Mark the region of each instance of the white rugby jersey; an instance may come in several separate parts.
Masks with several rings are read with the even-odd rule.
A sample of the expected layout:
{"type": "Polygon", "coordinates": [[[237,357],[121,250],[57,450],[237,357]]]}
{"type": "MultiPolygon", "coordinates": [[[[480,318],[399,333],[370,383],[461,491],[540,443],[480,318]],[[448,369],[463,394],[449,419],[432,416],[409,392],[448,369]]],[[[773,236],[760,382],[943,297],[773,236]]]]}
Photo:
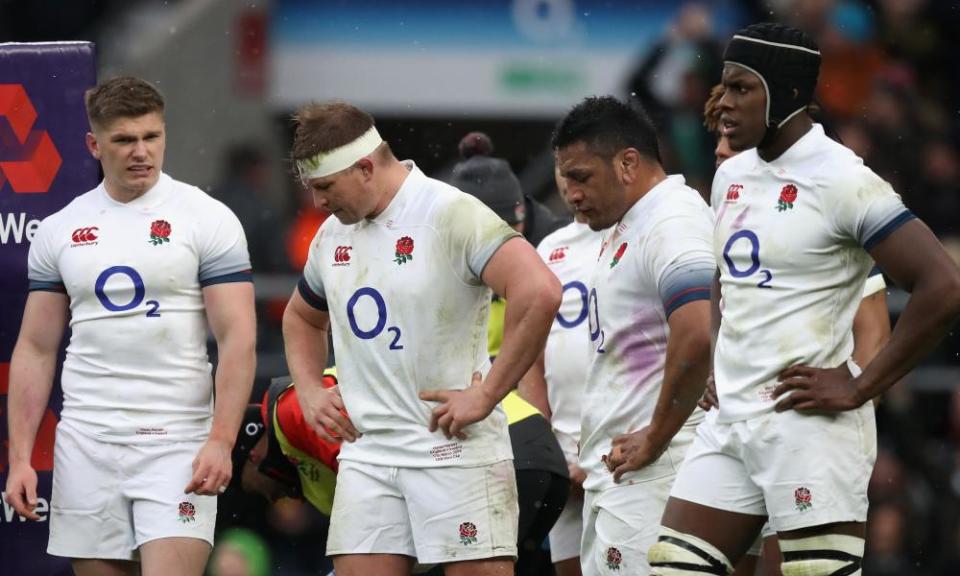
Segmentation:
{"type": "Polygon", "coordinates": [[[467,440],[446,439],[440,430],[428,431],[431,411],[438,404],[419,400],[419,391],[458,390],[468,387],[475,370],[486,376],[491,364],[487,353],[487,328],[491,291],[479,278],[490,257],[508,240],[520,236],[477,199],[437,180],[427,177],[411,162],[406,163],[410,174],[385,210],[376,217],[348,226],[331,217],[322,225],[312,243],[299,291],[308,303],[330,314],[341,394],[350,419],[363,436],[353,443],[343,443],[339,458],[387,466],[422,467],[483,465],[512,458],[506,417],[499,405],[487,418],[466,428],[467,440]]]}
{"type": "Polygon", "coordinates": [[[603,233],[592,231],[586,223],[573,222],[546,236],[536,250],[563,286],[562,303],[550,331],[545,349],[545,376],[551,413],[551,425],[569,462],[577,462],[583,394],[590,355],[590,336],[587,319],[588,287],[593,267],[597,260],[603,233]]]}
{"type": "Polygon", "coordinates": [[[65,291],[69,298],[71,335],[62,372],[63,406],[61,418],[83,433],[108,442],[139,443],[204,439],[212,421],[212,376],[207,354],[207,325],[201,289],[215,283],[252,280],[247,245],[240,222],[228,208],[199,189],[161,174],[156,185],[142,196],[125,204],[110,198],[102,183],[41,222],[29,252],[28,269],[31,290],[65,291]]]}
{"type": "MultiPolygon", "coordinates": [[[[716,266],[712,253],[712,215],[709,208],[696,191],[686,186],[682,176],[671,176],[649,191],[627,211],[619,224],[604,233],[603,245],[592,275],[588,304],[591,356],[583,404],[580,461],[588,475],[584,488],[592,490],[602,490],[616,485],[600,458],[610,452],[612,439],[619,435],[637,431],[650,423],[662,384],[669,333],[668,316],[677,308],[693,300],[709,299],[710,287],[716,266]]],[[[640,470],[626,474],[621,481],[651,480],[675,472],[667,456],[640,470]]],[[[698,407],[686,425],[694,426],[702,420],[703,412],[698,407]]]]}
{"type": "Polygon", "coordinates": [[[771,396],[780,372],[796,363],[825,368],[839,366],[849,358],[853,350],[852,321],[864,293],[867,276],[873,264],[866,251],[913,217],[890,186],[867,167],[852,151],[827,137],[817,124],[774,162],[764,162],[753,148],[722,163],[713,182],[712,203],[717,215],[714,242],[722,289],[722,321],[715,351],[714,374],[720,404],[719,421],[728,422],[746,419],[773,410],[775,403],[771,396]]]}

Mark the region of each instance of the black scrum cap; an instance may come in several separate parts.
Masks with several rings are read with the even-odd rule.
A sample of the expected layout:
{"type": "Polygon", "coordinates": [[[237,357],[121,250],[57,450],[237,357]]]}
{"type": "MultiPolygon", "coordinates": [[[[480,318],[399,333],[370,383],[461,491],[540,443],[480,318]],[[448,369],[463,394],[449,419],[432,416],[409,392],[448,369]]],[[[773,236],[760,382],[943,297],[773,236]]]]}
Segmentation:
{"type": "Polygon", "coordinates": [[[811,103],[816,85],[821,61],[820,51],[816,43],[800,30],[777,23],[760,23],[751,25],[737,32],[728,44],[724,57],[724,62],[743,67],[760,78],[764,86],[767,97],[766,123],[768,128],[776,129],[811,103]]]}

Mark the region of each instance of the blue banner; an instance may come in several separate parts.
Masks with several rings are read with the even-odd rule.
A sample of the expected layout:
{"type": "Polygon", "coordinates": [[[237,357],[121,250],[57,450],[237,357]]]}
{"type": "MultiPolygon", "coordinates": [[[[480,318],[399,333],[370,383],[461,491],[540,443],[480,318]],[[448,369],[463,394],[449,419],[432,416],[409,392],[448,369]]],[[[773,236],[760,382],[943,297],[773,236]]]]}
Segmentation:
{"type": "MultiPolygon", "coordinates": [[[[6,399],[10,358],[16,341],[27,293],[27,253],[39,222],[98,184],[98,166],[85,147],[84,137],[88,130],[83,95],[96,81],[94,46],[86,41],[31,44],[0,44],[0,271],[0,377],[0,486],[6,486],[8,437],[7,439],[6,399]]],[[[57,385],[39,429],[32,460],[39,477],[37,512],[43,520],[33,523],[19,517],[7,503],[0,503],[0,574],[61,575],[73,574],[67,560],[46,555],[54,434],[62,399],[57,385]]]]}
{"type": "MultiPolygon", "coordinates": [[[[374,113],[437,116],[463,114],[556,118],[585,96],[596,94],[623,94],[629,74],[652,46],[670,35],[681,17],[686,3],[669,0],[391,0],[277,0],[271,4],[270,45],[271,101],[285,110],[312,100],[345,99],[374,113]]],[[[743,9],[734,0],[703,0],[702,26],[708,34],[725,38],[742,23],[743,9]]]]}

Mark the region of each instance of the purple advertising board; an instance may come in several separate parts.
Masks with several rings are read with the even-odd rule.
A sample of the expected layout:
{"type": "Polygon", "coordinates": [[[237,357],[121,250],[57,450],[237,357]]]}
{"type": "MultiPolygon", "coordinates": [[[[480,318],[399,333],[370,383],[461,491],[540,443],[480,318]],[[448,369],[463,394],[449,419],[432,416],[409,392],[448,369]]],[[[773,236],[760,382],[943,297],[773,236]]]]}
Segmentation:
{"type": "MultiPolygon", "coordinates": [[[[88,129],[83,100],[84,91],[96,83],[94,44],[87,42],[58,42],[33,44],[0,44],[0,445],[0,486],[5,486],[8,466],[7,408],[6,399],[10,358],[15,344],[27,294],[27,253],[39,222],[97,184],[99,172],[97,163],[86,150],[84,136],[88,129]]],[[[37,509],[42,521],[32,522],[20,518],[6,502],[0,502],[0,575],[26,574],[40,576],[72,574],[67,560],[46,555],[54,433],[61,402],[60,387],[56,387],[39,429],[32,459],[39,480],[37,509]]]]}

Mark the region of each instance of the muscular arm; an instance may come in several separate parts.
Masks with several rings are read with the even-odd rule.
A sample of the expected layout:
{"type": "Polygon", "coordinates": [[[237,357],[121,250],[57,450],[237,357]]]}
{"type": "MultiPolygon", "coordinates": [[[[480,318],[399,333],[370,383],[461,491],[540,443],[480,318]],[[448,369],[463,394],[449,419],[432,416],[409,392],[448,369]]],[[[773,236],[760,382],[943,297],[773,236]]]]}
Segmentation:
{"type": "Polygon", "coordinates": [[[864,367],[868,365],[887,341],[891,333],[891,329],[885,291],[881,290],[862,299],[853,321],[854,348],[853,359],[859,366],[864,367]]]}
{"type": "Polygon", "coordinates": [[[666,446],[691,414],[703,392],[705,381],[710,369],[711,333],[711,304],[704,300],[698,300],[686,304],[674,311],[668,319],[670,330],[667,346],[663,383],[650,425],[652,438],[666,446]]]}
{"type": "Polygon", "coordinates": [[[644,467],[657,459],[683,425],[696,406],[704,387],[710,364],[710,304],[704,300],[694,300],[677,309],[669,316],[670,335],[668,339],[663,382],[650,424],[639,430],[615,437],[612,441],[612,449],[606,460],[608,469],[613,473],[614,481],[619,482],[623,474],[644,467]]]}
{"type": "Polygon", "coordinates": [[[214,495],[225,489],[232,476],[231,453],[252,388],[256,362],[255,348],[256,328],[253,285],[249,282],[228,282],[203,287],[204,306],[209,324],[218,347],[218,362],[215,378],[215,403],[212,427],[209,437],[193,462],[193,475],[184,492],[194,492],[201,495],[214,495]]]}
{"type": "Polygon", "coordinates": [[[420,393],[420,399],[442,403],[432,411],[429,429],[433,431],[440,428],[447,437],[465,438],[463,428],[486,417],[491,411],[517,384],[543,349],[550,327],[561,301],[560,283],[525,239],[513,238],[502,245],[489,260],[481,276],[482,281],[507,301],[504,322],[504,334],[501,351],[486,378],[481,383],[479,373],[475,373],[470,387],[465,390],[424,391],[420,393]]]}
{"type": "Polygon", "coordinates": [[[549,404],[547,384],[545,378],[545,358],[544,353],[542,350],[525,375],[523,376],[518,385],[518,394],[535,407],[549,420],[552,416],[549,404]]]}
{"type": "Polygon", "coordinates": [[[719,269],[715,274],[711,287],[710,310],[710,356],[704,394],[698,403],[701,408],[708,411],[713,408],[719,407],[719,403],[716,391],[715,382],[713,378],[714,360],[715,349],[720,327],[721,319],[720,301],[721,293],[719,269]]]}
{"type": "Polygon", "coordinates": [[[504,323],[504,337],[499,355],[484,383],[485,392],[496,404],[514,388],[543,350],[552,323],[561,302],[561,288],[558,280],[527,241],[521,238],[515,238],[508,241],[493,255],[482,273],[482,281],[507,301],[504,323]]]}
{"type": "Polygon", "coordinates": [[[20,515],[36,520],[38,518],[33,512],[36,502],[36,475],[31,466],[31,458],[38,428],[50,397],[56,367],[57,353],[67,323],[69,311],[69,301],[66,294],[43,291],[34,291],[29,294],[25,307],[19,336],[12,355],[9,376],[8,407],[9,459],[10,470],[7,481],[8,499],[20,515]]]}
{"type": "Polygon", "coordinates": [[[960,271],[931,231],[918,219],[905,224],[876,245],[870,253],[876,263],[901,287],[912,294],[886,344],[855,381],[859,399],[862,403],[882,393],[909,372],[931,351],[937,346],[946,332],[960,316],[960,271]]]}
{"type": "Polygon", "coordinates": [[[935,347],[960,315],[960,268],[952,261],[931,231],[920,220],[911,220],[877,243],[870,253],[874,260],[898,285],[910,292],[911,296],[889,339],[859,376],[853,378],[845,365],[834,368],[791,367],[780,374],[780,383],[773,392],[775,399],[792,390],[789,395],[779,400],[776,406],[777,411],[792,409],[803,411],[838,411],[854,409],[883,393],[911,370],[935,347]]]}
{"type": "Polygon", "coordinates": [[[284,313],[282,326],[286,360],[299,395],[304,390],[323,389],[323,377],[328,355],[328,337],[330,324],[328,312],[319,310],[309,305],[295,289],[284,313]]]}
{"type": "Polygon", "coordinates": [[[256,322],[253,284],[249,282],[232,282],[212,285],[203,289],[204,303],[210,328],[217,343],[218,361],[215,378],[216,399],[210,439],[227,443],[232,450],[246,406],[249,401],[256,369],[256,322]]]}
{"type": "Polygon", "coordinates": [[[298,400],[307,423],[325,441],[336,442],[341,438],[347,441],[353,441],[360,435],[346,415],[338,387],[326,388],[322,384],[328,356],[329,313],[309,305],[299,291],[295,290],[286,308],[283,319],[283,334],[287,363],[294,381],[298,400]]]}

